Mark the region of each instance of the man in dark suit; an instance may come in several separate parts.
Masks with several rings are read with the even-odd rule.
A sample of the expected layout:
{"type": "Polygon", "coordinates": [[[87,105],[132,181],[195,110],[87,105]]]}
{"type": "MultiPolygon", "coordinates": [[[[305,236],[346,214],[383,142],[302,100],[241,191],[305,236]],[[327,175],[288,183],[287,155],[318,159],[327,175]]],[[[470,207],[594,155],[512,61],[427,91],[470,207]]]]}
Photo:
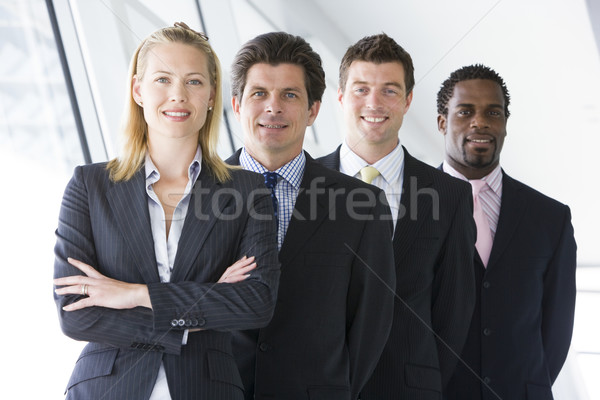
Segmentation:
{"type": "Polygon", "coordinates": [[[471,215],[471,198],[469,186],[412,157],[400,143],[398,133],[411,102],[414,81],[411,56],[391,38],[383,33],[362,39],[348,49],[341,63],[338,96],[344,113],[346,140],[334,153],[319,160],[326,166],[363,179],[384,189],[393,214],[395,227],[393,239],[397,284],[392,330],[383,353],[372,377],[361,392],[361,399],[440,399],[443,386],[449,379],[466,336],[473,308],[475,293],[472,263],[475,228],[471,215]]]}
{"type": "Polygon", "coordinates": [[[478,190],[474,215],[478,228],[475,268],[477,288],[477,302],[467,341],[461,356],[463,361],[458,367],[450,383],[447,398],[453,400],[507,399],[516,400],[548,400],[553,398],[551,388],[566,358],[571,340],[576,292],[575,282],[576,246],[569,208],[510,177],[500,168],[499,159],[505,137],[510,97],[503,80],[494,70],[482,65],[472,65],[455,70],[444,83],[437,96],[438,128],[445,138],[445,152],[444,171],[469,182],[478,190]]]}
{"type": "Polygon", "coordinates": [[[277,304],[273,318],[267,328],[240,332],[234,336],[234,351],[244,383],[247,399],[312,399],[345,400],[356,399],[360,390],[373,370],[386,341],[391,323],[395,279],[388,206],[377,189],[324,167],[312,159],[302,148],[306,127],[312,124],[318,113],[325,84],[320,58],[303,38],[280,32],[261,35],[247,42],[236,55],[232,67],[232,106],[244,134],[244,147],[227,161],[264,174],[266,185],[271,188],[278,221],[281,273],[277,304]]]}

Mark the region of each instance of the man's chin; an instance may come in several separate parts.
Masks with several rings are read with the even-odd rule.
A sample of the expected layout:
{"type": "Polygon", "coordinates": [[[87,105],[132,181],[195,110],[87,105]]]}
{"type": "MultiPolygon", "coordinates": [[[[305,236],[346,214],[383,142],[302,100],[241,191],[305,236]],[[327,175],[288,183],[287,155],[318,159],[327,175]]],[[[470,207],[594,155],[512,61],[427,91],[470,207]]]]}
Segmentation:
{"type": "Polygon", "coordinates": [[[469,157],[465,157],[464,160],[465,164],[472,168],[477,169],[481,169],[486,168],[492,165],[494,161],[493,157],[485,156],[473,156],[469,157]]]}

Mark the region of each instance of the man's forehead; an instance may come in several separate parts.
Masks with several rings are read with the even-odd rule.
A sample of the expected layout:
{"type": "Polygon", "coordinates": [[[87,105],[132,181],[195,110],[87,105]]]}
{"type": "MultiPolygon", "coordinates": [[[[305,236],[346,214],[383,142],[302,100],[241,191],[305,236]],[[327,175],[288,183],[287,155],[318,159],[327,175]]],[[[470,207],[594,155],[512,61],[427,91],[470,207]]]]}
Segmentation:
{"type": "Polygon", "coordinates": [[[251,66],[247,72],[246,81],[246,86],[275,86],[279,88],[287,87],[288,88],[294,88],[301,90],[305,88],[305,82],[304,69],[300,66],[296,64],[286,63],[274,64],[258,63],[251,66]]]}
{"type": "Polygon", "coordinates": [[[485,102],[495,104],[504,105],[504,97],[500,85],[495,81],[484,79],[471,79],[457,82],[454,88],[450,101],[454,103],[461,103],[471,104],[485,102]]]}
{"type": "Polygon", "coordinates": [[[358,61],[353,61],[348,70],[349,79],[355,81],[367,78],[381,78],[386,81],[395,82],[403,84],[404,82],[404,66],[399,62],[394,61],[378,63],[369,61],[357,60],[358,61]]]}

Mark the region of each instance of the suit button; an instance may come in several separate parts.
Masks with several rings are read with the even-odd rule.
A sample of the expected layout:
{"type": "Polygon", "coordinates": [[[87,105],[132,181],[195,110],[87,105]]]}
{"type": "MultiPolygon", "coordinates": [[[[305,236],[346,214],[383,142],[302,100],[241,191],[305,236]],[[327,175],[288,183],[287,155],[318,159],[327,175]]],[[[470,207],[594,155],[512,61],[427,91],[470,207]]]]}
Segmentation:
{"type": "Polygon", "coordinates": [[[486,328],[483,330],[483,334],[486,336],[490,336],[492,332],[492,330],[488,328],[486,328]]]}
{"type": "Polygon", "coordinates": [[[181,327],[185,325],[185,320],[181,319],[180,319],[177,321],[179,326],[181,326],[181,327]]]}
{"type": "Polygon", "coordinates": [[[173,327],[177,327],[178,325],[178,321],[177,319],[173,319],[171,322],[171,326],[173,327]]]}
{"type": "Polygon", "coordinates": [[[185,320],[185,326],[188,327],[192,326],[192,321],[190,319],[186,319],[188,320],[185,320]]]}
{"type": "Polygon", "coordinates": [[[198,318],[197,323],[197,325],[201,327],[205,325],[206,323],[205,319],[202,318],[198,318]]]}
{"type": "Polygon", "coordinates": [[[198,326],[198,320],[196,319],[192,319],[191,321],[191,325],[194,327],[198,326]]]}
{"type": "Polygon", "coordinates": [[[484,281],[483,284],[483,288],[487,289],[490,288],[491,285],[489,281],[484,281]]]}
{"type": "Polygon", "coordinates": [[[259,349],[264,352],[266,352],[269,348],[269,346],[265,343],[264,342],[259,345],[259,349]]]}
{"type": "Polygon", "coordinates": [[[483,377],[485,378],[483,380],[486,385],[489,385],[491,382],[491,378],[487,377],[483,377]]]}

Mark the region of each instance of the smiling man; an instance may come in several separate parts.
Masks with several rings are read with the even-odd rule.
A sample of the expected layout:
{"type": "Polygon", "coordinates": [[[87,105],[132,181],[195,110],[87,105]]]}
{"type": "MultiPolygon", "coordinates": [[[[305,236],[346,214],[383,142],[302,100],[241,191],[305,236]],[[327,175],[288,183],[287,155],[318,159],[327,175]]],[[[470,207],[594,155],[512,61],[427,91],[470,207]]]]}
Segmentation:
{"type": "Polygon", "coordinates": [[[325,78],[320,58],[303,38],[281,32],[262,34],[247,42],[236,55],[232,67],[232,107],[244,133],[244,147],[227,161],[265,175],[265,184],[271,189],[278,225],[279,258],[282,266],[278,298],[273,318],[267,328],[234,333],[234,352],[244,385],[246,399],[304,399],[355,400],[373,370],[384,346],[391,326],[395,280],[391,239],[392,229],[385,197],[380,190],[322,166],[302,150],[305,131],[317,118],[325,85],[325,78]]]}
{"type": "Polygon", "coordinates": [[[563,365],[569,348],[572,332],[576,291],[575,284],[576,248],[569,208],[508,176],[501,168],[499,161],[504,142],[509,111],[509,95],[503,79],[493,70],[481,65],[471,65],[453,72],[443,84],[437,97],[439,131],[444,135],[446,154],[442,169],[457,178],[469,181],[473,187],[474,215],[478,230],[475,258],[475,272],[477,287],[477,300],[469,335],[458,366],[446,393],[447,400],[552,400],[551,387],[563,365]]]}
{"type": "Polygon", "coordinates": [[[381,34],[363,38],[349,48],[340,65],[338,97],[344,115],[345,141],[335,152],[319,160],[325,165],[376,185],[384,190],[392,211],[395,229],[393,238],[397,283],[392,330],[383,353],[372,377],[361,392],[362,400],[439,400],[457,362],[456,353],[462,349],[467,333],[475,298],[474,279],[472,269],[475,235],[469,186],[412,157],[400,143],[399,131],[413,98],[414,70],[410,55],[389,36],[381,34]]]}

